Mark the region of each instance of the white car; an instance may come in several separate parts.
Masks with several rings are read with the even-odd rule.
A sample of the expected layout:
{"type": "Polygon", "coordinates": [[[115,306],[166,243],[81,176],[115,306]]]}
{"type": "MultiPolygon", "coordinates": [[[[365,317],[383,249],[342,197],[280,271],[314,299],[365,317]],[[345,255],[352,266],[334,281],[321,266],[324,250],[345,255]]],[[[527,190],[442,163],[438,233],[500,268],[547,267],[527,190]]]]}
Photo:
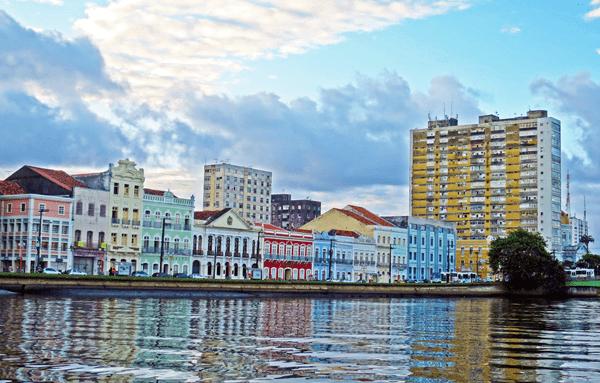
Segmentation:
{"type": "Polygon", "coordinates": [[[44,268],[42,271],[42,273],[47,274],[61,274],[61,272],[53,268],[44,268]]]}
{"type": "Polygon", "coordinates": [[[208,277],[206,276],[204,276],[200,274],[193,274],[192,273],[191,278],[196,279],[208,279],[208,277]]]}
{"type": "Polygon", "coordinates": [[[76,269],[72,269],[67,272],[68,275],[73,275],[84,276],[88,274],[84,272],[76,269]]]}

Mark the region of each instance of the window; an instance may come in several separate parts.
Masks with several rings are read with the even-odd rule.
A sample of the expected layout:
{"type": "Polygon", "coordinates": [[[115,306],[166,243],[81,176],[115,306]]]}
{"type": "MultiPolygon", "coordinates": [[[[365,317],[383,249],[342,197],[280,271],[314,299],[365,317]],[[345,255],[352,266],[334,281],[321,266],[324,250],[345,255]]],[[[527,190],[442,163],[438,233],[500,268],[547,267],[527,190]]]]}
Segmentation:
{"type": "Polygon", "coordinates": [[[86,247],[92,247],[93,237],[93,232],[91,231],[87,231],[86,240],[86,247]]]}
{"type": "Polygon", "coordinates": [[[132,234],[131,241],[131,246],[137,247],[135,246],[137,246],[137,236],[136,234],[132,234]]]}
{"type": "Polygon", "coordinates": [[[129,196],[129,184],[124,184],[124,194],[125,196],[129,196]]]}
{"type": "Polygon", "coordinates": [[[106,205],[102,204],[101,206],[100,204],[100,211],[99,213],[100,217],[106,217],[106,205]]]}
{"type": "Polygon", "coordinates": [[[102,244],[105,243],[105,233],[103,232],[99,232],[98,238],[99,246],[100,247],[102,247],[102,244]]]}
{"type": "Polygon", "coordinates": [[[39,210],[38,212],[46,209],[46,205],[44,203],[40,203],[39,206],[39,210]]]}
{"type": "Polygon", "coordinates": [[[90,203],[88,206],[88,216],[94,216],[95,210],[95,205],[94,203],[90,203]]]}
{"type": "Polygon", "coordinates": [[[82,215],[83,203],[80,201],[79,200],[76,204],[76,215],[82,215]]]}
{"type": "Polygon", "coordinates": [[[127,234],[122,234],[122,236],[121,245],[126,246],[127,246],[127,234]]]}
{"type": "Polygon", "coordinates": [[[63,206],[59,206],[59,207],[58,211],[59,215],[64,215],[65,213],[65,207],[63,206]]]}
{"type": "Polygon", "coordinates": [[[12,211],[12,205],[13,204],[9,203],[7,205],[6,211],[7,213],[11,213],[12,211]]]}
{"type": "Polygon", "coordinates": [[[112,219],[118,219],[118,207],[114,206],[112,208],[112,219]]]}
{"type": "Polygon", "coordinates": [[[118,195],[119,193],[119,183],[116,183],[115,181],[113,189],[113,194],[118,195]]]}
{"type": "Polygon", "coordinates": [[[140,186],[136,185],[134,187],[134,197],[139,197],[139,187],[140,186]]]}
{"type": "Polygon", "coordinates": [[[111,244],[116,245],[117,243],[117,233],[111,233],[111,244]]]}
{"type": "Polygon", "coordinates": [[[23,212],[27,211],[26,210],[26,205],[25,203],[21,203],[20,207],[20,211],[23,212]]]}

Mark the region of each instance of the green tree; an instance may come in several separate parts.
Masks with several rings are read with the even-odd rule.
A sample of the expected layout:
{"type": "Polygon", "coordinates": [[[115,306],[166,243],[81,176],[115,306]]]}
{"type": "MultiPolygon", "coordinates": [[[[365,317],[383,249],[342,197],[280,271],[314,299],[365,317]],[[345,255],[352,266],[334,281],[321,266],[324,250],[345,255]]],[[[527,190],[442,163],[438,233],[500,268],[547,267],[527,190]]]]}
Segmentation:
{"type": "Polygon", "coordinates": [[[594,238],[590,235],[589,235],[586,234],[582,235],[579,242],[584,244],[586,249],[586,253],[589,254],[589,243],[591,243],[595,242],[594,238]]]}
{"type": "Polygon", "coordinates": [[[579,260],[576,264],[577,267],[583,268],[594,269],[596,273],[597,274],[600,269],[600,257],[599,255],[591,254],[588,253],[583,256],[581,260],[579,260]]]}
{"type": "Polygon", "coordinates": [[[491,244],[489,255],[490,265],[494,273],[501,272],[508,276],[507,286],[512,290],[529,290],[542,288],[549,293],[564,292],[566,279],[563,266],[545,249],[545,242],[539,234],[529,233],[520,227],[505,238],[497,238],[491,244]]]}
{"type": "Polygon", "coordinates": [[[573,261],[569,260],[565,260],[563,263],[563,265],[564,267],[569,269],[573,267],[575,265],[573,261]]]}

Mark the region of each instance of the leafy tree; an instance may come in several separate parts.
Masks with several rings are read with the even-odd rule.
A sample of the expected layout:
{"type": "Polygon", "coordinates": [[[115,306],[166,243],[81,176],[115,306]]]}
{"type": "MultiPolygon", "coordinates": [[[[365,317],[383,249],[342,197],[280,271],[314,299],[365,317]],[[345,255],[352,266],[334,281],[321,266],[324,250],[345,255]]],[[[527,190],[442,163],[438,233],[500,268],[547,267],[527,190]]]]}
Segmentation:
{"type": "Polygon", "coordinates": [[[586,249],[586,253],[589,254],[589,243],[591,243],[595,242],[594,238],[590,235],[585,234],[581,237],[579,242],[584,244],[586,249]]]}
{"type": "Polygon", "coordinates": [[[563,266],[566,268],[570,268],[569,269],[573,267],[574,266],[574,262],[570,260],[566,260],[563,262],[563,266]]]}
{"type": "Polygon", "coordinates": [[[598,255],[590,254],[586,254],[576,264],[576,267],[592,269],[594,269],[596,273],[600,270],[600,256],[598,255]]]}
{"type": "Polygon", "coordinates": [[[542,288],[549,293],[564,292],[566,279],[563,265],[548,252],[545,247],[545,242],[539,234],[529,233],[520,227],[505,238],[497,238],[491,244],[489,256],[490,265],[494,273],[503,272],[508,278],[507,284],[510,290],[529,290],[542,288]]]}

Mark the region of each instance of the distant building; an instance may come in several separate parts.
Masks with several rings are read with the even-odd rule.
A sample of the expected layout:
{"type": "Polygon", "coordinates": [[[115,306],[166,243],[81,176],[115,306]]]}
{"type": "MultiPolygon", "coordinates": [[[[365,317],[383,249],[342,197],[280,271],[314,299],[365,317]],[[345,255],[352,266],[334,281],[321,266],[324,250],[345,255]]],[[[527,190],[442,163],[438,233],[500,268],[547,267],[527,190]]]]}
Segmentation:
{"type": "Polygon", "coordinates": [[[292,200],[290,194],[273,194],[271,201],[271,223],[275,226],[290,230],[300,227],[306,223],[321,215],[321,202],[308,199],[292,200]]]}
{"type": "Polygon", "coordinates": [[[221,210],[225,208],[233,208],[239,216],[251,223],[271,223],[271,198],[272,172],[223,163],[217,164],[205,165],[204,172],[203,209],[208,211],[221,210]]]}
{"type": "Polygon", "coordinates": [[[588,234],[588,223],[586,219],[586,213],[584,210],[584,218],[580,219],[573,215],[570,218],[567,213],[562,212],[561,219],[561,232],[562,254],[562,261],[570,261],[574,263],[581,259],[586,253],[586,248],[584,244],[580,242],[581,237],[588,234]]]}
{"type": "Polygon", "coordinates": [[[262,275],[263,279],[290,280],[306,280],[312,278],[313,271],[312,254],[314,241],[312,231],[308,230],[302,230],[288,231],[272,225],[264,224],[254,224],[260,231],[263,241],[263,250],[261,251],[263,259],[263,270],[262,275]]]}

